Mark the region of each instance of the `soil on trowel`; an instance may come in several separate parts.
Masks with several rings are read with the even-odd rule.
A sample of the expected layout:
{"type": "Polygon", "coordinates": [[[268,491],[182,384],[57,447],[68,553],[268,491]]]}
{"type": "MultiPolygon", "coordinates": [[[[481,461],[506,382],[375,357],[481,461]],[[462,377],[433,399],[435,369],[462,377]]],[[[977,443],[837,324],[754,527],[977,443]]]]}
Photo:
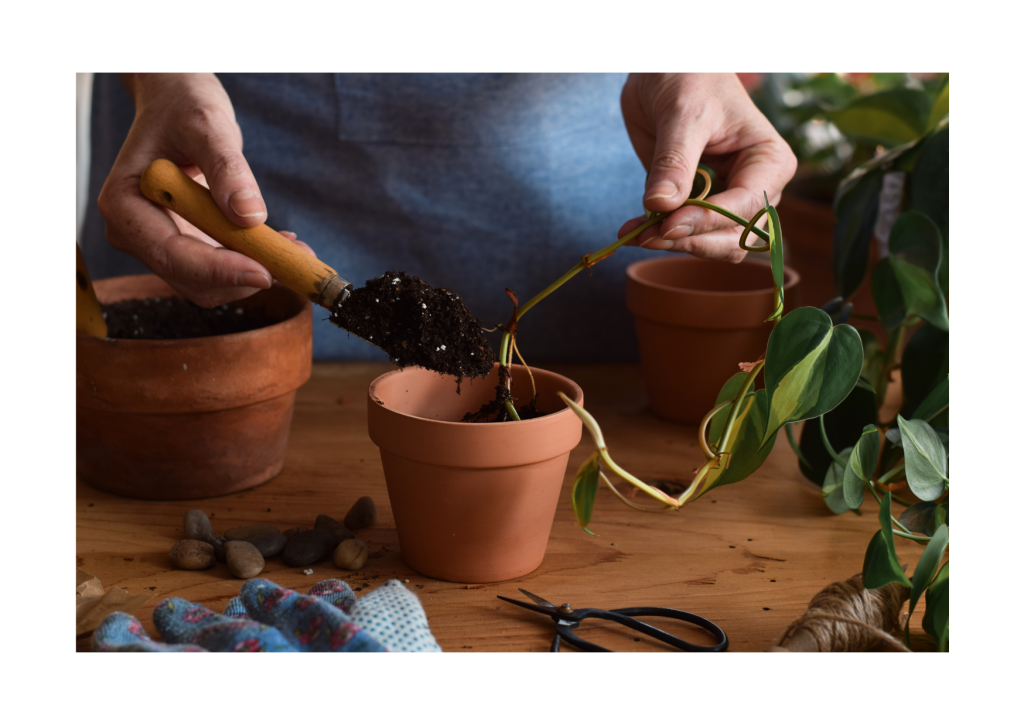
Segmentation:
{"type": "Polygon", "coordinates": [[[444,374],[456,376],[459,382],[466,377],[473,378],[489,373],[496,358],[484,334],[482,322],[472,314],[459,295],[445,288],[434,288],[419,278],[395,271],[390,271],[378,278],[367,280],[365,287],[354,289],[349,298],[332,313],[331,322],[384,350],[398,367],[419,366],[444,374]]]}
{"type": "Polygon", "coordinates": [[[262,309],[241,307],[236,304],[226,304],[211,309],[203,308],[188,300],[176,297],[125,300],[100,306],[108,327],[108,338],[162,340],[197,338],[244,332],[268,326],[281,321],[269,317],[262,309]]]}
{"type": "MultiPolygon", "coordinates": [[[[474,423],[484,423],[514,421],[504,406],[507,401],[514,401],[508,388],[500,384],[495,386],[496,396],[493,400],[484,404],[481,408],[474,412],[469,412],[464,415],[461,422],[474,423]]],[[[547,414],[536,409],[536,397],[526,407],[516,407],[521,421],[540,417],[547,414]]]]}

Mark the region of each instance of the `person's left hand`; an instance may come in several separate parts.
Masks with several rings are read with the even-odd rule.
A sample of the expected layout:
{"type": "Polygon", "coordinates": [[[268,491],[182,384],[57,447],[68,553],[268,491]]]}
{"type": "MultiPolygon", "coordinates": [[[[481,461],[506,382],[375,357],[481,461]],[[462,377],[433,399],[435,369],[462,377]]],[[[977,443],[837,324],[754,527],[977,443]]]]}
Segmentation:
{"type": "MultiPolygon", "coordinates": [[[[783,187],[794,175],[797,163],[793,152],[766,118],[757,110],[735,74],[630,74],[621,94],[622,114],[635,151],[649,173],[644,196],[644,208],[654,212],[675,211],[690,195],[698,163],[708,164],[727,185],[727,190],[708,197],[707,201],[748,219],[764,207],[765,192],[773,205],[779,201],[783,187]]],[[[742,228],[717,212],[690,205],[673,213],[629,243],[651,249],[687,252],[699,257],[739,262],[746,256],[738,244],[742,228]]],[[[625,222],[619,232],[620,238],[647,221],[643,216],[625,222]]]]}

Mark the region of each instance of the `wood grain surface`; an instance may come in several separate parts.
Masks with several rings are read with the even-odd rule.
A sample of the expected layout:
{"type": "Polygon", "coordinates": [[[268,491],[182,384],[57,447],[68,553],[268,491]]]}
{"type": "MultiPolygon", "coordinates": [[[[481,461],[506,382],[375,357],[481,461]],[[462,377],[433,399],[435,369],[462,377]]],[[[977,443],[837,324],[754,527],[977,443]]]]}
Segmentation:
{"type": "MultiPolygon", "coordinates": [[[[832,516],[816,488],[799,474],[795,456],[781,436],[762,469],[744,482],[717,489],[676,513],[648,514],[628,509],[603,488],[598,493],[590,537],[576,526],[569,499],[573,472],[592,450],[587,435],[571,455],[545,560],[538,570],[516,581],[482,586],[440,582],[411,571],[401,558],[378,451],[367,436],[365,392],[370,381],[391,367],[381,364],[315,364],[312,378],[298,393],[284,470],[276,479],[249,491],[219,498],[174,502],[132,500],[104,494],[79,482],[77,492],[77,565],[104,583],[153,596],[137,615],[153,636],[152,610],[164,597],[183,597],[219,611],[242,587],[222,563],[202,572],[173,570],[167,552],[182,536],[183,513],[197,507],[208,513],[217,532],[249,522],[271,522],[283,528],[311,525],[319,513],[340,519],[360,495],[371,495],[380,509],[378,525],[359,534],[371,547],[369,563],[358,574],[340,570],[327,560],[314,566],[311,576],[272,557],[261,577],[304,592],[321,578],[340,577],[362,595],[391,578],[398,578],[420,597],[436,639],[445,651],[547,651],[553,631],[551,620],[497,600],[497,595],[521,598],[516,588],[522,587],[557,603],[606,609],[646,605],[684,609],[710,618],[727,632],[731,651],[761,651],[772,645],[822,587],[860,571],[868,541],[878,528],[877,505],[868,498],[861,515],[832,516]]],[[[588,409],[598,418],[615,461],[642,479],[687,482],[701,459],[693,428],[656,419],[648,410],[639,366],[550,366],[583,386],[588,409]]],[[[583,623],[577,633],[616,650],[664,650],[661,644],[611,625],[583,623]]],[[[668,620],[654,623],[696,642],[711,642],[701,631],[668,620]]],[[[897,537],[896,547],[903,561],[917,563],[921,547],[897,537]]],[[[77,648],[89,649],[89,638],[82,637],[77,648]]]]}

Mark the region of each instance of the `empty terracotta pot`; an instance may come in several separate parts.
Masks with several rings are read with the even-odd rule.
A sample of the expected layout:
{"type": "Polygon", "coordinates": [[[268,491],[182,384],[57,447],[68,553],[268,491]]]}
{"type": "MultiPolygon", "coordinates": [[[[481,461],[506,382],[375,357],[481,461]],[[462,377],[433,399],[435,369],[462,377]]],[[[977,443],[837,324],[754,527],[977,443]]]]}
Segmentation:
{"type": "MultiPolygon", "coordinates": [[[[440,580],[469,583],[498,582],[520,577],[538,568],[544,556],[569,455],[581,439],[582,423],[555,394],[560,391],[582,406],[583,392],[572,380],[548,371],[532,368],[538,391],[538,408],[550,415],[524,421],[500,423],[460,423],[462,417],[494,398],[498,365],[487,377],[463,381],[458,395],[455,378],[413,367],[387,373],[372,382],[368,391],[369,435],[379,448],[403,559],[413,570],[440,580]]],[[[529,379],[522,366],[513,366],[513,391],[520,406],[532,396],[529,379]]]]}
{"type": "MultiPolygon", "coordinates": [[[[311,375],[312,331],[311,304],[278,285],[232,305],[262,312],[277,323],[242,333],[181,340],[137,340],[77,336],[77,474],[82,481],[103,491],[146,499],[189,499],[221,495],[258,485],[277,475],[282,468],[296,391],[311,375]]],[[[95,289],[100,303],[178,295],[154,274],[95,280],[95,289]]]]}
{"type": "MultiPolygon", "coordinates": [[[[645,380],[651,409],[660,417],[683,423],[698,424],[713,406],[721,387],[738,370],[738,362],[754,362],[765,352],[772,325],[764,322],[773,312],[773,288],[769,262],[748,258],[738,264],[701,259],[685,255],[671,255],[636,262],[627,268],[627,306],[634,315],[645,380]]],[[[796,290],[800,275],[786,267],[784,288],[787,312],[798,306],[796,290]]]]}

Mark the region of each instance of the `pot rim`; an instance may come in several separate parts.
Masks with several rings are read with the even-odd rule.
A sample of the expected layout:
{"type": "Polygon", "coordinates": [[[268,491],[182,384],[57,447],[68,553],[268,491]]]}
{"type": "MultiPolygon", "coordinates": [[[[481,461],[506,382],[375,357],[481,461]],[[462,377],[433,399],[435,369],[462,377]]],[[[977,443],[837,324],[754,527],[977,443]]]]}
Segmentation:
{"type": "MultiPolygon", "coordinates": [[[[627,278],[640,285],[669,293],[684,294],[694,294],[721,297],[730,297],[741,295],[773,294],[774,284],[766,287],[727,291],[705,290],[697,288],[675,286],[652,282],[637,275],[642,269],[667,264],[698,264],[719,262],[715,260],[707,260],[683,253],[683,255],[661,256],[633,262],[626,269],[627,278]]],[[[784,268],[784,290],[789,290],[800,282],[800,275],[796,270],[787,265],[784,268]]],[[[755,258],[745,257],[737,266],[746,264],[760,266],[770,270],[770,261],[755,258]]]]}
{"type": "MultiPolygon", "coordinates": [[[[377,385],[386,378],[403,374],[408,369],[423,369],[419,366],[407,366],[383,374],[372,381],[368,388],[368,395],[372,404],[404,418],[423,422],[427,424],[460,427],[479,427],[481,423],[448,421],[426,418],[405,413],[389,407],[383,403],[377,403],[378,399],[374,394],[377,385]]],[[[501,427],[520,426],[532,423],[537,424],[543,421],[551,421],[560,416],[566,415],[576,418],[575,413],[566,405],[558,411],[538,417],[526,420],[488,423],[484,424],[491,430],[501,427]]],[[[583,399],[583,392],[581,387],[569,378],[553,371],[531,365],[530,370],[534,372],[539,371],[562,378],[570,385],[573,391],[573,402],[580,406],[583,399]]],[[[520,364],[513,364],[512,369],[525,370],[520,364]]],[[[496,361],[495,366],[499,365],[496,361]]]]}

